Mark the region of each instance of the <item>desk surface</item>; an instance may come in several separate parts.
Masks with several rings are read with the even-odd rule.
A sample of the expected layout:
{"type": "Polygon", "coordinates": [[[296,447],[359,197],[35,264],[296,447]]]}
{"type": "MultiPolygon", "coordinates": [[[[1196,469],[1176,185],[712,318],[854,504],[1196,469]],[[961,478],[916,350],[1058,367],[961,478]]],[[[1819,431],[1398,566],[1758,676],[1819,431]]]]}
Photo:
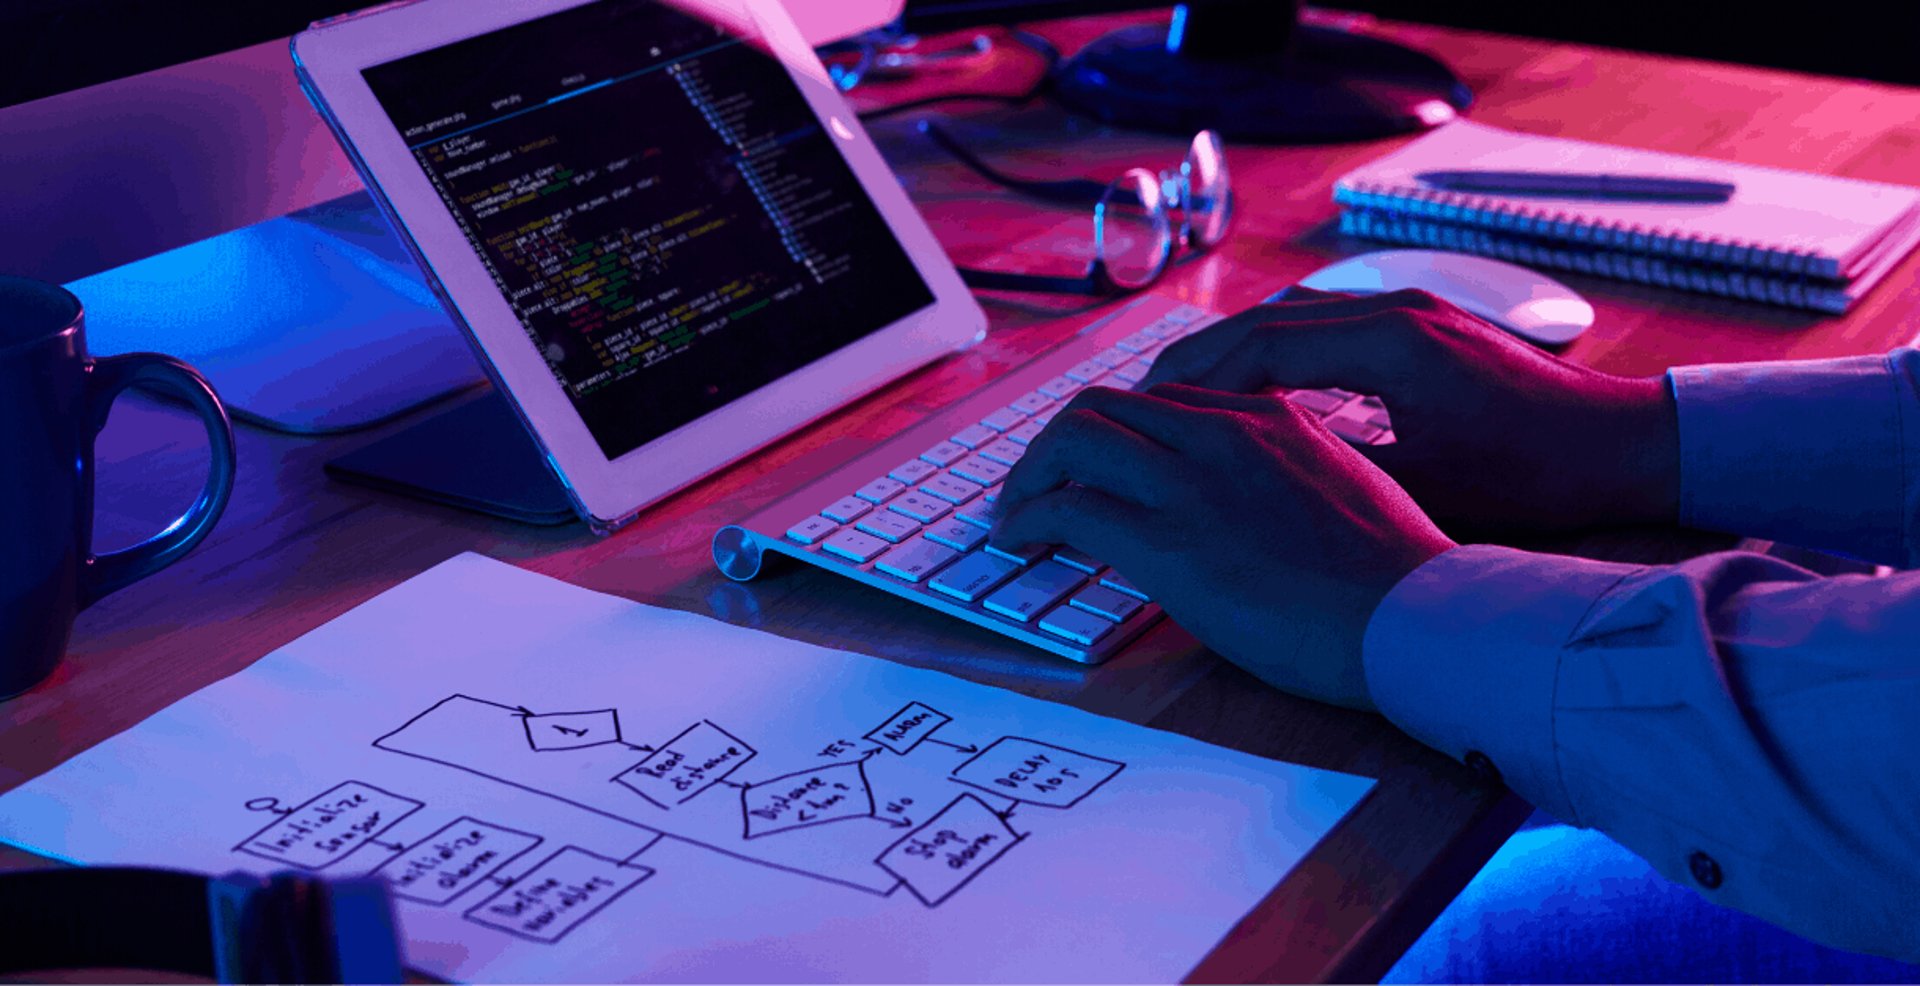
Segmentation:
{"type": "MultiPolygon", "coordinates": [[[[50,683],[0,708],[0,791],[13,787],[460,550],[474,550],[598,590],[923,666],[1259,754],[1377,777],[1378,789],[1191,974],[1195,980],[1351,980],[1379,975],[1522,819],[1528,807],[1374,717],[1314,705],[1273,692],[1165,623],[1111,663],[1088,670],[820,572],[798,569],[742,586],[719,577],[707,556],[710,532],[1062,339],[1106,306],[1029,296],[988,300],[994,331],[986,343],[902,380],[770,450],[659,505],[614,537],[596,540],[580,526],[534,529],[327,481],[322,463],[387,431],[317,441],[242,429],[236,495],[214,535],[183,562],[98,604],[78,620],[68,660],[50,683]]],[[[1409,25],[1372,26],[1449,60],[1478,93],[1475,119],[1527,130],[1894,181],[1909,178],[1920,131],[1920,91],[1409,25]]],[[[1595,302],[1600,321],[1567,355],[1610,371],[1650,374],[1682,362],[1819,357],[1880,351],[1913,338],[1914,259],[1847,317],[1827,318],[1591,279],[1567,278],[1595,302]]],[[[1331,233],[1330,183],[1342,171],[1395,145],[1394,141],[1332,147],[1228,149],[1242,211],[1233,237],[1213,254],[1175,266],[1162,289],[1221,311],[1241,308],[1356,246],[1331,233]]],[[[98,533],[101,548],[126,544],[164,524],[193,498],[205,465],[199,426],[184,413],[137,399],[123,400],[99,446],[98,533]]],[[[1183,141],[1099,133],[1045,106],[1022,110],[949,103],[958,131],[995,158],[1058,174],[1105,174],[1122,164],[1173,164],[1183,141]]],[[[957,260],[972,261],[1048,224],[922,145],[906,115],[873,128],[957,260]]],[[[1020,89],[1032,67],[1010,47],[997,63],[941,74],[937,87],[1020,89]]],[[[1596,553],[1684,552],[1698,543],[1666,535],[1589,543],[1596,553]]],[[[1046,24],[1044,31],[1069,49],[1119,20],[1046,24]]],[[[925,92],[914,82],[862,96],[882,102],[925,92]]],[[[34,857],[4,850],[0,866],[34,865],[34,857]]]]}

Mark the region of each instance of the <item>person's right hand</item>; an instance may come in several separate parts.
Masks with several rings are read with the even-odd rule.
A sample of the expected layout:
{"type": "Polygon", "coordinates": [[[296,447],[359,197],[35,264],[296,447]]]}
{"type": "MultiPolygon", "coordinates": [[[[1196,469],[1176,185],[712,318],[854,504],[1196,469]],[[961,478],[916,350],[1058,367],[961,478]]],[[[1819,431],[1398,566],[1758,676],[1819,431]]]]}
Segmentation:
{"type": "Polygon", "coordinates": [[[1397,291],[1363,298],[1295,289],[1286,302],[1256,306],[1167,347],[1138,389],[1168,382],[1244,394],[1280,389],[1335,387],[1375,395],[1388,406],[1396,443],[1359,449],[1410,492],[1423,509],[1440,521],[1489,530],[1547,531],[1613,524],[1674,523],[1678,513],[1678,439],[1676,410],[1663,379],[1612,376],[1554,357],[1423,291],[1397,291]]]}

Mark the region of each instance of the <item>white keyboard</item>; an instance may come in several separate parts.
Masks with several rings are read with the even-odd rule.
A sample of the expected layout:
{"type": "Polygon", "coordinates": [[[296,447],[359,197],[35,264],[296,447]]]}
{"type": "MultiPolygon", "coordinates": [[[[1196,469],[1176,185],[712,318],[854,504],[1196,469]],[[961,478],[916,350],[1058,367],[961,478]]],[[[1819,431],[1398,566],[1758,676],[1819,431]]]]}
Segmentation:
{"type": "MultiPolygon", "coordinates": [[[[1086,328],[1072,339],[736,525],[721,529],[713,540],[713,557],[723,573],[742,581],[758,575],[769,552],[801,560],[1076,661],[1098,664],[1158,620],[1161,610],[1124,575],[1068,545],[1035,550],[1023,557],[985,546],[987,530],[980,512],[1028,445],[1077,392],[1090,384],[1128,389],[1144,378],[1155,356],[1169,343],[1217,321],[1223,316],[1152,294],[1086,328]]],[[[1338,390],[1295,391],[1287,396],[1319,415],[1333,432],[1358,445],[1392,441],[1387,413],[1378,400],[1338,390]]]]}

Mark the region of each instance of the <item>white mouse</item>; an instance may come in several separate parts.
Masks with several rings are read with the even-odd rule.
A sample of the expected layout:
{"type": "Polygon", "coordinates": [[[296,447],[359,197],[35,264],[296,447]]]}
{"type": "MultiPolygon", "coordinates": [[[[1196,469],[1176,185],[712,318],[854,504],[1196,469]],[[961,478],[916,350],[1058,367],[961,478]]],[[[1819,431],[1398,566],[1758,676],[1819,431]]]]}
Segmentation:
{"type": "Polygon", "coordinates": [[[1571,342],[1595,322],[1594,307],[1570,287],[1530,269],[1491,259],[1460,253],[1420,250],[1391,250],[1364,254],[1333,263],[1300,280],[1298,285],[1315,290],[1366,295],[1408,288],[1422,289],[1523,338],[1548,346],[1571,342]]]}

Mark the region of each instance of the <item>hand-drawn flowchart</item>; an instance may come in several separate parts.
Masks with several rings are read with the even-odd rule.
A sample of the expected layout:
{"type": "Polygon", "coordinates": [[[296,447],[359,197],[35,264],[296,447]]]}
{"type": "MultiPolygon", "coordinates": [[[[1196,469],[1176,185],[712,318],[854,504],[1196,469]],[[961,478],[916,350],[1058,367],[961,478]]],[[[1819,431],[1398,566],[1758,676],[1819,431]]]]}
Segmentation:
{"type": "Polygon", "coordinates": [[[462,912],[466,920],[533,942],[553,943],[655,874],[642,860],[646,852],[666,838],[861,893],[890,897],[903,887],[925,908],[935,908],[1037,832],[1021,806],[1069,810],[1121,774],[1125,764],[1027,737],[1001,736],[982,746],[938,737],[954,720],[922,702],[910,702],[862,735],[768,755],[751,738],[706,719],[633,733],[616,708],[548,712],[454,693],[373,741],[374,748],[468,773],[633,827],[639,844],[623,855],[568,844],[540,852],[547,838],[463,814],[427,830],[428,806],[421,801],[352,779],[288,808],[276,797],[254,798],[243,807],[276,817],[235,845],[233,851],[304,869],[323,870],[348,858],[389,883],[396,897],[443,908],[480,886],[489,890],[462,912]],[[424,834],[399,840],[393,832],[425,828],[424,834]],[[777,771],[757,769],[769,761],[784,765],[777,771]]]}
{"type": "Polygon", "coordinates": [[[372,876],[390,885],[409,967],[446,981],[1168,982],[1185,976],[1372,789],[1372,780],[1266,759],[1124,720],[1185,671],[1135,666],[1095,687],[1081,670],[1012,655],[973,668],[1014,688],[777,636],[568,584],[470,553],[407,580],[0,797],[0,842],[89,865],[154,866],[210,874],[298,869],[329,878],[372,876]],[[1104,716],[1074,705],[1096,695],[1121,701],[1104,716]]]}

